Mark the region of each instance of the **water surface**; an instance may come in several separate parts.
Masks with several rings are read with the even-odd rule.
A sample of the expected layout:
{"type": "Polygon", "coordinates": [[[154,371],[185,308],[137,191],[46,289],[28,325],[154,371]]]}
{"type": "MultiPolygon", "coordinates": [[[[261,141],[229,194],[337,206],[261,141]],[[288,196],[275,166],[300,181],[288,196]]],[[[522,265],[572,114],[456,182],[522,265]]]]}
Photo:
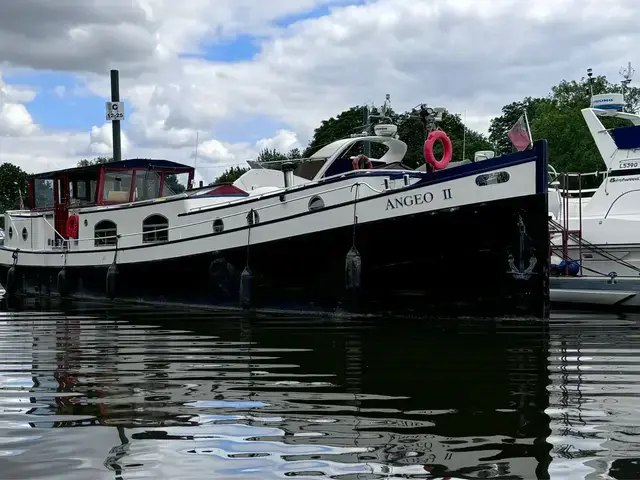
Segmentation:
{"type": "Polygon", "coordinates": [[[37,308],[0,312],[0,478],[15,479],[233,479],[334,478],[339,479],[452,478],[640,478],[639,346],[637,318],[556,313],[548,327],[528,323],[448,322],[363,318],[259,315],[143,308],[110,308],[82,305],[66,313],[48,313],[37,308]]]}

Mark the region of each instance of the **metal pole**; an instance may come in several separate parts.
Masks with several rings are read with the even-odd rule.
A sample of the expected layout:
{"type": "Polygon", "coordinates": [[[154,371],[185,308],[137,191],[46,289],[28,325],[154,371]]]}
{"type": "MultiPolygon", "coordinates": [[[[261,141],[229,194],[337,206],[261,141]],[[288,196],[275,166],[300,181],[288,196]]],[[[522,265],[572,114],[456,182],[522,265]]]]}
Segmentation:
{"type": "Polygon", "coordinates": [[[578,236],[579,242],[579,258],[580,276],[583,276],[582,269],[582,261],[583,263],[582,256],[582,173],[578,173],[579,191],[579,238],[578,236]]]}
{"type": "MultiPolygon", "coordinates": [[[[363,145],[364,155],[368,157],[372,156],[371,155],[371,145],[369,141],[365,141],[363,145]]],[[[367,126],[369,122],[369,109],[368,105],[365,105],[364,110],[364,116],[363,120],[365,127],[365,128],[369,128],[367,126]]]]}
{"type": "MultiPolygon", "coordinates": [[[[120,120],[112,120],[113,157],[113,161],[117,162],[121,160],[121,131],[120,120]]],[[[110,70],[111,94],[111,102],[120,102],[119,87],[119,74],[118,70],[110,70]]]]}
{"type": "Polygon", "coordinates": [[[461,160],[465,161],[466,149],[466,110],[464,110],[463,130],[463,145],[462,158],[461,160]]]}

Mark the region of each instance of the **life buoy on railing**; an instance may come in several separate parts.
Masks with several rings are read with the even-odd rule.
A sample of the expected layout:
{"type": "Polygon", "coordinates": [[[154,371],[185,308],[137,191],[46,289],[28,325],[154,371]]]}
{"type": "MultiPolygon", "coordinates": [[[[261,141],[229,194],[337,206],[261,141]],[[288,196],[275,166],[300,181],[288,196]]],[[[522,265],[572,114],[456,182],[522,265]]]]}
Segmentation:
{"type": "Polygon", "coordinates": [[[371,161],[367,156],[360,154],[360,155],[349,157],[352,161],[352,165],[354,170],[356,170],[360,169],[360,162],[363,161],[367,168],[372,169],[373,165],[371,161]]]}
{"type": "Polygon", "coordinates": [[[435,170],[442,170],[448,165],[452,157],[452,142],[443,130],[435,130],[430,132],[424,146],[424,155],[426,162],[430,164],[435,170]],[[433,151],[434,144],[438,139],[443,143],[444,151],[442,159],[436,160],[433,151]]]}
{"type": "Polygon", "coordinates": [[[67,228],[67,238],[71,238],[76,239],[78,238],[79,226],[79,216],[75,214],[68,216],[66,230],[67,228]]]}

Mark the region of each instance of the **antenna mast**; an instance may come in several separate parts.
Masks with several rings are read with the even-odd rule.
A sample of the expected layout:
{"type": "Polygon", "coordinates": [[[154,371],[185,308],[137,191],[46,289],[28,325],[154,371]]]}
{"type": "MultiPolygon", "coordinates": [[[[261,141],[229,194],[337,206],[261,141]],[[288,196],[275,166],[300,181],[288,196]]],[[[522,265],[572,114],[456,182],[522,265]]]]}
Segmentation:
{"type": "Polygon", "coordinates": [[[624,97],[625,92],[632,80],[632,78],[635,72],[631,65],[631,62],[628,62],[627,68],[622,67],[619,72],[623,79],[621,82],[622,86],[622,93],[624,97]]]}

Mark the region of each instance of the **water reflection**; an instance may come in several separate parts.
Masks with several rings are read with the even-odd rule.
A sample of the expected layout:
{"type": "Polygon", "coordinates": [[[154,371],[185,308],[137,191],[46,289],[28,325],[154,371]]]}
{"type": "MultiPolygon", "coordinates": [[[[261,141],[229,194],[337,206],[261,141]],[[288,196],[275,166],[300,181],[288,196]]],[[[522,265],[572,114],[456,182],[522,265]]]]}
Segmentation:
{"type": "Polygon", "coordinates": [[[22,311],[0,315],[0,458],[6,478],[280,478],[290,476],[341,478],[441,478],[577,478],[609,472],[614,478],[623,478],[638,457],[636,440],[637,346],[633,321],[618,321],[595,329],[594,323],[579,317],[554,320],[550,329],[530,324],[443,323],[340,318],[252,316],[238,317],[234,314],[135,309],[114,311],[88,307],[58,315],[22,311]]]}
{"type": "Polygon", "coordinates": [[[596,478],[635,479],[640,477],[640,440],[640,418],[638,408],[640,366],[638,324],[638,316],[609,317],[584,315],[573,315],[559,319],[555,322],[550,341],[550,406],[548,412],[552,419],[552,435],[549,440],[554,446],[551,472],[559,478],[575,479],[596,478]]]}

